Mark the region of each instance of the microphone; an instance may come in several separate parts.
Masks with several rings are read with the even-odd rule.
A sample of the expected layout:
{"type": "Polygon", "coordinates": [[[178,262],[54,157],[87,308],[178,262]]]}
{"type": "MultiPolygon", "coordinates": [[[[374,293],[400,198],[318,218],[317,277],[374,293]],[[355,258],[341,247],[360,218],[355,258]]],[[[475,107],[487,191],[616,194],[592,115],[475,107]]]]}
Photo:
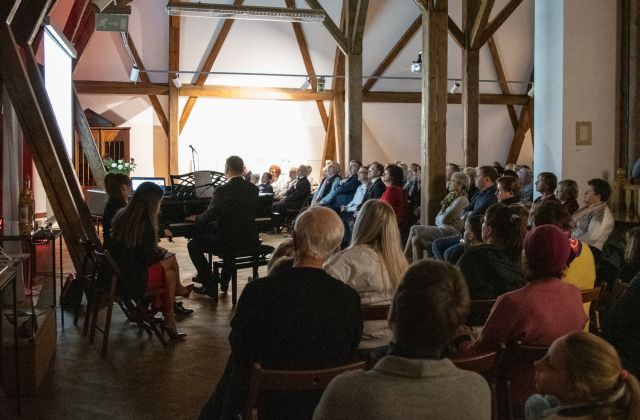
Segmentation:
{"type": "Polygon", "coordinates": [[[188,146],[193,152],[197,153],[195,149],[192,145],[188,145],[188,146]]]}

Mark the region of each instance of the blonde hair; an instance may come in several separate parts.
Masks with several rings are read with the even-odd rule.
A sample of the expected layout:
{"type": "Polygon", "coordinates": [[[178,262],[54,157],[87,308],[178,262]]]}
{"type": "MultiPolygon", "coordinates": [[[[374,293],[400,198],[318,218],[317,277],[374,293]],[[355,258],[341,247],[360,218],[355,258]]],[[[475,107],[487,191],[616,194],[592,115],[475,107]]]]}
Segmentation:
{"type": "Polygon", "coordinates": [[[601,338],[592,334],[580,331],[568,334],[561,339],[560,347],[565,356],[565,372],[569,381],[574,384],[572,395],[573,399],[582,403],[592,405],[589,413],[593,418],[602,419],[640,419],[640,386],[636,377],[623,370],[620,359],[615,349],[611,345],[601,338]]]}
{"type": "Polygon", "coordinates": [[[362,207],[357,216],[354,227],[350,247],[357,245],[367,245],[374,249],[381,257],[386,267],[394,290],[396,289],[402,276],[408,267],[408,263],[402,251],[402,247],[400,241],[400,235],[395,214],[391,206],[379,200],[368,200],[362,207]]]}

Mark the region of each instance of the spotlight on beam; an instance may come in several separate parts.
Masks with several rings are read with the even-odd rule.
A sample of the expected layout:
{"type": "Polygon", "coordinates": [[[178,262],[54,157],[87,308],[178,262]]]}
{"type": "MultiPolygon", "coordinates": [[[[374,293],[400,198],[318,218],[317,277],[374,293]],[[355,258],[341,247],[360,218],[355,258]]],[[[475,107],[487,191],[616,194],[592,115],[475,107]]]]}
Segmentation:
{"type": "Polygon", "coordinates": [[[461,87],[461,82],[459,81],[454,81],[449,91],[450,94],[455,94],[459,92],[461,87]]]}
{"type": "Polygon", "coordinates": [[[136,83],[138,80],[140,70],[135,64],[132,68],[130,75],[130,81],[136,83]]]}

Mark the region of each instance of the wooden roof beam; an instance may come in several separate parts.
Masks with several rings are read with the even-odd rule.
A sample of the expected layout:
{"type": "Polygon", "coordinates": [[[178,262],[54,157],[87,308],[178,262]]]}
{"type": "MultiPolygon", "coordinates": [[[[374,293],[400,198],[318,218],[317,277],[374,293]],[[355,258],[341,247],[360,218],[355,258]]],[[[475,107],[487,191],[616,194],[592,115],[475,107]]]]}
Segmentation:
{"type": "Polygon", "coordinates": [[[86,9],[90,4],[90,0],[75,0],[72,6],[63,30],[63,34],[70,40],[73,40],[78,29],[83,15],[86,9]]]}
{"type": "MultiPolygon", "coordinates": [[[[507,81],[498,50],[494,37],[492,35],[487,42],[494,67],[495,68],[499,83],[503,94],[510,94],[510,90],[507,81]]],[[[507,105],[507,108],[509,115],[514,131],[517,130],[518,124],[518,118],[515,109],[513,105],[507,105]]]]}
{"type": "MultiPolygon", "coordinates": [[[[167,180],[169,175],[179,173],[178,149],[179,141],[179,89],[171,82],[167,81],[169,88],[168,108],[169,112],[168,130],[166,130],[167,136],[168,157],[167,180]]],[[[181,16],[170,16],[169,21],[168,36],[169,40],[168,45],[168,67],[169,71],[177,71],[180,66],[179,60],[180,56],[180,52],[181,16]]]]}
{"type": "Polygon", "coordinates": [[[337,44],[344,54],[348,54],[349,50],[349,40],[333,21],[321,5],[318,0],[305,0],[308,5],[312,8],[316,9],[321,10],[325,13],[325,19],[322,21],[325,27],[333,37],[337,44]]]}
{"type": "Polygon", "coordinates": [[[17,44],[21,45],[26,43],[30,45],[34,39],[46,14],[49,10],[53,0],[31,0],[19,2],[19,6],[11,22],[11,25],[17,44]]]}
{"type": "MultiPolygon", "coordinates": [[[[129,33],[126,33],[126,38],[130,48],[133,57],[140,70],[139,77],[144,84],[150,84],[151,82],[149,76],[146,72],[145,67],[139,55],[132,38],[129,33]]],[[[169,137],[169,123],[158,97],[155,95],[148,95],[155,112],[166,135],[169,137]]]]}
{"type": "Polygon", "coordinates": [[[448,32],[449,34],[460,48],[465,48],[465,35],[462,31],[451,18],[449,15],[448,20],[448,32]]]}
{"type": "MultiPolygon", "coordinates": [[[[302,26],[299,22],[292,22],[292,26],[296,39],[310,83],[313,90],[317,90],[317,80],[315,71],[309,52],[308,47],[302,26]]],[[[316,102],[320,116],[325,132],[327,132],[329,124],[326,108],[323,101],[316,101],[316,102]]],[[[288,8],[295,8],[295,0],[284,0],[288,8]]]]}
{"type": "MultiPolygon", "coordinates": [[[[222,27],[201,67],[199,75],[195,82],[195,86],[202,86],[204,85],[215,62],[229,33],[232,26],[235,21],[234,19],[227,19],[222,23],[222,27]]],[[[179,125],[179,133],[181,133],[188,120],[188,119],[197,100],[197,97],[189,97],[181,114],[179,125]]],[[[234,0],[233,6],[241,6],[244,0],[234,0]]]]}
{"type": "Polygon", "coordinates": [[[95,12],[94,7],[90,4],[85,8],[75,33],[73,39],[70,39],[76,50],[76,59],[73,64],[73,68],[75,69],[79,63],[84,52],[95,30],[95,12]]]}
{"type": "Polygon", "coordinates": [[[510,0],[492,21],[487,25],[482,34],[478,40],[478,45],[484,45],[487,41],[508,18],[522,2],[524,0],[510,0]]]}
{"type": "Polygon", "coordinates": [[[378,80],[377,78],[383,74],[386,70],[389,67],[411,39],[415,35],[422,25],[422,17],[420,14],[404,33],[378,66],[373,72],[370,77],[363,86],[363,90],[366,92],[370,91],[373,86],[378,80]]]}
{"type": "Polygon", "coordinates": [[[473,49],[479,49],[484,43],[480,44],[480,39],[487,24],[492,8],[493,8],[494,0],[482,0],[482,4],[481,4],[475,19],[471,33],[467,33],[466,35],[471,37],[470,47],[473,49]]]}

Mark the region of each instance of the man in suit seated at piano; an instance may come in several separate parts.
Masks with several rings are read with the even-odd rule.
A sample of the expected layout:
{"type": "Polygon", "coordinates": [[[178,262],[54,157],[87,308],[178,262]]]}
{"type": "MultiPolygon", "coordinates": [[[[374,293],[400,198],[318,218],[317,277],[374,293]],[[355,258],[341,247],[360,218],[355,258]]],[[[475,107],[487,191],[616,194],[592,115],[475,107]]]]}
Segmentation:
{"type": "Polygon", "coordinates": [[[311,186],[309,180],[307,179],[308,167],[304,165],[300,165],[297,170],[297,181],[290,190],[288,190],[278,202],[274,203],[274,211],[278,213],[283,217],[287,209],[300,209],[305,200],[309,197],[311,190],[311,186]]]}
{"type": "MultiPolygon", "coordinates": [[[[189,241],[187,246],[190,257],[197,271],[197,277],[193,280],[202,282],[203,286],[199,293],[206,292],[213,297],[217,292],[217,285],[209,263],[203,254],[210,252],[218,256],[247,254],[253,252],[259,245],[257,229],[255,223],[256,211],[258,199],[258,187],[244,180],[242,176],[244,165],[243,160],[237,156],[230,156],[225,162],[225,175],[228,179],[227,183],[216,188],[207,209],[202,214],[188,216],[186,220],[195,222],[198,226],[198,235],[189,241]],[[213,227],[209,229],[211,222],[216,222],[213,227]]],[[[228,279],[221,284],[222,292],[226,292],[228,285],[228,279]]]]}

